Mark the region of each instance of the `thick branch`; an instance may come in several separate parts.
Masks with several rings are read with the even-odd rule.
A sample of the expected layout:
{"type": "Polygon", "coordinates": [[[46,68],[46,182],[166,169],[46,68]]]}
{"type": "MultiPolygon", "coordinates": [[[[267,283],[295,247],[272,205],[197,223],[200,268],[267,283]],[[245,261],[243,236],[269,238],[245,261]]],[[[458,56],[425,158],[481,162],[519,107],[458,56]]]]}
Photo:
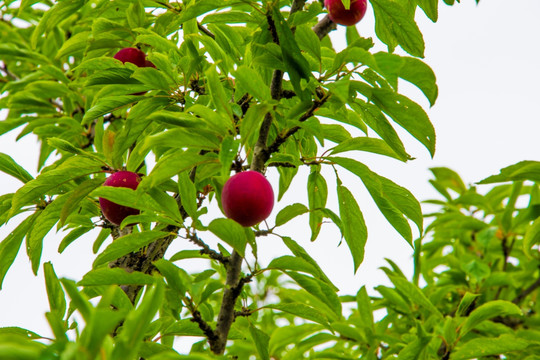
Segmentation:
{"type": "Polygon", "coordinates": [[[312,29],[320,39],[323,39],[329,32],[334,30],[337,29],[337,25],[332,21],[328,15],[326,15],[319,23],[315,25],[312,29]]]}
{"type": "Polygon", "coordinates": [[[225,257],[220,253],[212,249],[203,241],[195,234],[189,234],[188,239],[196,245],[200,247],[201,247],[200,253],[203,254],[207,255],[212,259],[218,261],[223,264],[225,264],[230,260],[226,257],[225,257]]]}
{"type": "Polygon", "coordinates": [[[226,267],[227,272],[226,285],[224,292],[215,332],[217,336],[217,341],[210,341],[210,347],[213,353],[218,354],[223,354],[230,329],[235,318],[234,308],[242,287],[243,283],[239,281],[241,272],[241,266],[243,259],[236,251],[233,251],[226,267]]]}
{"type": "MultiPolygon", "coordinates": [[[[163,258],[165,252],[170,244],[176,237],[176,235],[171,235],[164,238],[156,240],[147,247],[136,252],[131,253],[109,263],[109,267],[113,268],[117,267],[122,268],[129,272],[137,271],[149,274],[154,270],[153,262],[163,258]]],[[[133,304],[142,286],[139,285],[122,285],[121,287],[133,304]]],[[[115,234],[113,230],[113,239],[115,239],[115,234]]],[[[175,229],[167,229],[171,231],[175,229]]]]}

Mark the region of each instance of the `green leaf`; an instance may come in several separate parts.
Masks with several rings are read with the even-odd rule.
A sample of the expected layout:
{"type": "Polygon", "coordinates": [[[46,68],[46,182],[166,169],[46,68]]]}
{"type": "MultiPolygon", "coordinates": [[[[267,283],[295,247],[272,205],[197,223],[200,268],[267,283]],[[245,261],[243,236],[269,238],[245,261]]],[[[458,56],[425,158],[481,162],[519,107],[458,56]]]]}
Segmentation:
{"type": "Polygon", "coordinates": [[[307,253],[305,249],[300,246],[297,242],[288,237],[282,237],[283,242],[296,257],[301,258],[307,262],[312,265],[312,267],[317,269],[317,273],[316,277],[323,281],[331,287],[336,291],[338,290],[328,278],[324,273],[316,261],[307,253]]]}
{"type": "Polygon", "coordinates": [[[240,123],[240,132],[242,144],[248,144],[252,147],[254,145],[256,140],[255,138],[258,133],[261,124],[265,116],[272,108],[270,105],[265,103],[266,104],[250,104],[249,108],[240,123]]]}
{"type": "Polygon", "coordinates": [[[417,322],[417,335],[415,339],[404,347],[399,353],[398,358],[401,360],[416,360],[420,358],[421,354],[424,349],[431,341],[432,337],[426,335],[425,331],[419,322],[417,322]]]}
{"type": "Polygon", "coordinates": [[[456,316],[462,317],[463,316],[467,316],[470,311],[471,306],[481,294],[475,294],[468,292],[467,291],[461,300],[460,303],[456,312],[456,316]]]}
{"type": "Polygon", "coordinates": [[[66,304],[65,295],[51,263],[47,262],[48,263],[44,263],[44,270],[46,286],[47,294],[50,307],[51,311],[56,313],[61,319],[64,315],[66,310],[66,304]]]}
{"type": "Polygon", "coordinates": [[[404,216],[412,220],[417,226],[421,234],[423,230],[423,219],[420,205],[413,195],[406,189],[381,176],[374,173],[368,167],[361,163],[351,159],[345,158],[332,157],[328,159],[350,171],[359,177],[366,187],[379,209],[390,223],[409,243],[412,247],[412,233],[409,225],[404,216]]]}
{"type": "Polygon", "coordinates": [[[310,212],[309,223],[312,232],[311,241],[315,240],[320,232],[323,218],[321,210],[325,208],[328,194],[328,191],[326,181],[320,173],[320,169],[311,168],[313,169],[309,176],[307,185],[308,195],[308,203],[310,212]]]}
{"type": "Polygon", "coordinates": [[[196,153],[186,151],[184,152],[177,151],[164,156],[159,160],[148,176],[144,177],[138,187],[142,191],[159,185],[173,176],[190,169],[201,164],[212,161],[206,157],[200,155],[196,153]]]}
{"type": "Polygon", "coordinates": [[[334,155],[342,152],[353,151],[364,151],[382,155],[394,158],[403,161],[409,160],[409,158],[400,156],[383,140],[377,138],[363,137],[357,137],[355,138],[349,139],[342,142],[337,146],[332,149],[331,154],[334,155]]]}
{"type": "Polygon", "coordinates": [[[183,296],[188,288],[180,275],[180,271],[184,271],[169,261],[161,259],[153,263],[165,278],[169,287],[177,292],[178,292],[179,296],[183,296]]]}
{"type": "Polygon", "coordinates": [[[461,337],[462,337],[482,322],[489,319],[500,316],[522,316],[521,309],[516,305],[508,301],[500,300],[494,300],[484,304],[472,311],[465,321],[459,332],[461,337]]]}
{"type": "Polygon", "coordinates": [[[438,18],[438,5],[439,1],[437,0],[417,0],[418,5],[424,12],[428,18],[434,22],[437,22],[438,18]]]}
{"type": "Polygon", "coordinates": [[[378,70],[392,85],[396,90],[398,83],[398,77],[408,81],[418,87],[424,94],[429,101],[431,106],[433,106],[438,96],[438,89],[434,72],[426,63],[418,59],[410,57],[402,57],[396,54],[392,54],[385,52],[380,52],[373,55],[377,64],[378,70]]]}
{"type": "Polygon", "coordinates": [[[530,180],[536,182],[540,182],[540,162],[536,161],[522,161],[518,163],[501,169],[499,174],[491,176],[479,182],[478,184],[490,184],[502,182],[513,181],[517,181],[530,180]]]}
{"type": "Polygon", "coordinates": [[[85,0],[67,0],[57,3],[44,13],[39,23],[34,30],[31,37],[31,47],[36,49],[38,41],[43,34],[50,31],[60,23],[76,12],[85,4],[85,0]]]}
{"type": "Polygon", "coordinates": [[[5,238],[0,243],[0,289],[7,272],[11,266],[15,259],[21,246],[23,240],[31,229],[40,212],[35,212],[24,220],[5,238]]]}
{"type": "Polygon", "coordinates": [[[94,309],[84,294],[83,294],[78,290],[75,282],[68,279],[62,278],[60,280],[66,292],[69,296],[71,300],[70,307],[74,310],[78,310],[82,316],[84,320],[88,323],[92,316],[94,309]]]}
{"type": "Polygon", "coordinates": [[[294,256],[285,255],[273,259],[268,266],[269,269],[275,269],[288,270],[299,271],[311,274],[317,277],[318,273],[318,269],[305,260],[294,256]]]}
{"type": "Polygon", "coordinates": [[[295,302],[291,303],[287,303],[271,304],[263,307],[277,310],[288,313],[320,324],[326,327],[330,327],[330,325],[327,316],[321,311],[311,306],[302,303],[295,302]]]}
{"type": "Polygon", "coordinates": [[[320,62],[321,60],[321,46],[319,38],[311,28],[310,26],[306,25],[301,25],[296,27],[296,30],[294,35],[297,42],[301,50],[308,52],[320,62]]]}
{"type": "Polygon", "coordinates": [[[279,44],[282,51],[283,59],[296,94],[303,100],[307,100],[310,98],[310,94],[301,87],[301,79],[309,80],[312,77],[308,61],[304,58],[289,26],[282,16],[278,6],[273,6],[272,16],[275,26],[279,41],[279,44]]]}
{"type": "Polygon", "coordinates": [[[270,101],[271,99],[269,87],[265,83],[261,77],[259,72],[245,65],[240,65],[233,75],[235,76],[237,89],[242,89],[243,91],[238,90],[241,95],[243,92],[247,92],[248,94],[261,101],[270,101]]]}
{"type": "Polygon", "coordinates": [[[0,358],[8,360],[34,360],[40,358],[45,349],[45,345],[27,338],[12,334],[4,335],[0,338],[0,358]]]}
{"type": "Polygon", "coordinates": [[[369,328],[374,329],[374,324],[373,309],[370,298],[365,287],[363,285],[357,293],[356,297],[357,309],[362,325],[369,328]]]}
{"type": "Polygon", "coordinates": [[[540,216],[532,222],[532,225],[527,228],[525,235],[523,239],[523,250],[527,256],[531,257],[531,250],[534,244],[540,243],[540,216]]]}
{"type": "Polygon", "coordinates": [[[401,295],[406,297],[410,301],[419,306],[419,308],[424,309],[428,311],[433,315],[437,317],[441,322],[444,317],[439,310],[424,294],[421,289],[404,278],[396,276],[390,276],[390,279],[397,289],[401,295]]]}
{"type": "Polygon", "coordinates": [[[112,359],[135,359],[149,325],[161,306],[164,298],[164,283],[158,280],[154,285],[147,287],[139,306],[133,311],[129,313],[124,322],[120,333],[117,338],[116,345],[113,351],[112,359]]]}
{"type": "Polygon", "coordinates": [[[344,186],[340,184],[337,189],[340,217],[342,221],[342,228],[343,234],[353,258],[354,268],[355,274],[364,258],[364,249],[367,239],[367,228],[361,211],[352,193],[344,186]]]}
{"type": "Polygon", "coordinates": [[[117,239],[108,246],[102,253],[98,255],[93,264],[94,269],[95,268],[106,263],[117,259],[131,252],[137,251],[143,247],[160,238],[163,238],[171,234],[166,232],[158,231],[152,230],[154,231],[147,231],[139,233],[134,233],[123,236],[117,239]]]}
{"type": "Polygon", "coordinates": [[[103,341],[114,331],[124,318],[126,311],[109,308],[103,308],[101,307],[94,310],[91,318],[84,328],[78,340],[89,359],[95,359],[100,352],[103,352],[104,346],[103,341]]]}
{"type": "Polygon", "coordinates": [[[276,217],[276,222],[275,226],[280,226],[285,224],[294,218],[300,215],[307,213],[310,210],[303,204],[299,203],[295,203],[287,206],[278,213],[276,217]]]}
{"type": "Polygon", "coordinates": [[[270,360],[269,349],[269,344],[270,338],[264,331],[260,330],[255,327],[250,323],[249,330],[253,341],[257,350],[259,356],[258,358],[262,360],[270,360]]]}
{"type": "Polygon", "coordinates": [[[0,52],[5,60],[18,60],[26,62],[30,62],[38,64],[50,64],[50,59],[44,55],[38,52],[18,47],[14,44],[2,43],[0,46],[0,52]]]}
{"type": "Polygon", "coordinates": [[[101,186],[91,192],[91,196],[96,197],[102,197],[120,205],[142,210],[147,210],[153,212],[163,213],[163,210],[159,204],[147,193],[146,193],[128,188],[107,186],[101,186]]]}
{"type": "Polygon", "coordinates": [[[227,115],[231,119],[233,118],[229,100],[226,95],[225,91],[218,74],[214,67],[210,67],[205,73],[207,82],[208,90],[214,106],[217,112],[221,112],[227,115]]]}
{"type": "Polygon", "coordinates": [[[492,355],[506,354],[516,351],[521,351],[532,345],[529,341],[523,339],[511,334],[504,334],[496,338],[489,338],[483,337],[475,338],[463,344],[460,343],[458,347],[452,353],[449,360],[464,360],[476,358],[483,358],[492,355]]]}
{"type": "Polygon", "coordinates": [[[39,268],[43,245],[43,240],[46,235],[58,221],[60,216],[60,212],[67,199],[67,195],[60,195],[53,201],[46,206],[44,210],[42,210],[36,220],[36,222],[30,231],[26,239],[27,245],[27,252],[32,264],[32,269],[36,276],[39,268]]]}
{"type": "Polygon", "coordinates": [[[215,235],[229,245],[235,250],[243,257],[245,256],[245,249],[247,242],[247,237],[244,228],[239,224],[233,220],[229,219],[219,218],[214,220],[208,225],[208,229],[215,235]]]}
{"type": "Polygon", "coordinates": [[[129,105],[133,104],[139,101],[149,100],[151,98],[143,96],[131,95],[121,95],[117,96],[111,96],[100,98],[99,99],[96,104],[86,111],[82,120],[82,125],[88,125],[95,119],[102,116],[129,105]]]}
{"type": "Polygon", "coordinates": [[[55,57],[57,59],[67,56],[72,56],[81,55],[87,47],[89,39],[92,33],[91,31],[82,31],[75,34],[65,41],[61,47],[58,51],[55,57]]]}
{"type": "Polygon", "coordinates": [[[14,161],[9,155],[0,152],[0,171],[1,171],[16,178],[24,183],[27,183],[34,178],[23,168],[14,161]]]}
{"type": "Polygon", "coordinates": [[[372,101],[383,111],[391,117],[396,122],[412,135],[429,150],[432,157],[435,152],[435,131],[432,124],[424,110],[416,103],[404,96],[386,89],[374,89],[372,101]]]}
{"type": "Polygon", "coordinates": [[[390,0],[372,0],[370,2],[374,11],[376,22],[375,28],[378,38],[388,45],[390,52],[394,49],[395,45],[399,44],[405,51],[414,56],[423,58],[425,46],[422,34],[414,20],[414,16],[409,16],[404,8],[397,2],[390,0]]]}
{"type": "Polygon", "coordinates": [[[295,282],[316,298],[332,312],[335,318],[342,318],[342,308],[341,303],[334,289],[328,284],[319,279],[310,277],[293,271],[287,271],[286,274],[290,276],[295,282]]]}
{"type": "Polygon", "coordinates": [[[84,176],[102,171],[101,169],[102,165],[94,160],[82,157],[76,156],[69,158],[55,169],[42,173],[35,179],[28,182],[15,193],[12,203],[12,208],[10,214],[15,214],[21,207],[37,201],[51,190],[71,180],[84,176]]]}
{"type": "Polygon", "coordinates": [[[400,159],[411,159],[411,157],[405,150],[404,146],[397,133],[388,120],[378,107],[372,104],[365,103],[358,99],[353,102],[348,102],[357,113],[361,115],[361,118],[365,124],[375,131],[394,151],[400,159]]]}
{"type": "Polygon", "coordinates": [[[189,176],[188,172],[183,172],[178,175],[178,182],[179,194],[181,201],[182,206],[188,215],[193,219],[197,219],[197,191],[194,185],[189,176]]]}
{"type": "Polygon", "coordinates": [[[75,213],[81,202],[94,190],[103,184],[104,179],[100,178],[94,178],[83,182],[70,192],[66,199],[60,212],[60,217],[59,222],[62,227],[65,223],[66,219],[72,214],[75,213]]]}
{"type": "Polygon", "coordinates": [[[76,284],[79,286],[90,286],[113,285],[150,285],[154,283],[155,279],[151,276],[137,271],[129,272],[121,268],[99,268],[91,271],[84,275],[82,279],[76,284]]]}

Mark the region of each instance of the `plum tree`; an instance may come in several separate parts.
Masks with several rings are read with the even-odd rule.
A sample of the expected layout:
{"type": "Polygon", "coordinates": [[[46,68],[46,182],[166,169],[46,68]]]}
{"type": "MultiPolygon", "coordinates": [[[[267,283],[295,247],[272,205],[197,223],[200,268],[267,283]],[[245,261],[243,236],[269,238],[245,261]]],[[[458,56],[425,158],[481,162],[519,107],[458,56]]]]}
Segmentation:
{"type": "Polygon", "coordinates": [[[351,0],[349,9],[345,8],[341,0],[325,0],[324,2],[325,6],[328,10],[329,16],[332,21],[336,23],[341,25],[350,26],[354,25],[360,21],[364,16],[366,12],[367,6],[367,0],[351,0]]]}
{"type": "Polygon", "coordinates": [[[114,56],[114,58],[124,63],[129,62],[134,64],[139,67],[143,67],[147,66],[146,63],[146,57],[145,53],[140,50],[136,48],[123,48],[117,52],[114,56]]]}
{"type": "MultiPolygon", "coordinates": [[[[99,197],[99,201],[101,210],[106,219],[116,225],[120,225],[125,218],[131,215],[135,215],[139,214],[139,210],[118,204],[104,198],[99,197]]],[[[138,174],[128,171],[118,171],[109,176],[104,182],[103,186],[122,187],[129,188],[135,190],[138,186],[141,180],[138,174]]]]}
{"type": "Polygon", "coordinates": [[[254,171],[247,171],[236,174],[228,179],[223,188],[221,199],[223,210],[226,216],[247,227],[252,226],[266,219],[271,213],[274,203],[274,195],[273,190],[269,182],[261,173],[254,171]]]}

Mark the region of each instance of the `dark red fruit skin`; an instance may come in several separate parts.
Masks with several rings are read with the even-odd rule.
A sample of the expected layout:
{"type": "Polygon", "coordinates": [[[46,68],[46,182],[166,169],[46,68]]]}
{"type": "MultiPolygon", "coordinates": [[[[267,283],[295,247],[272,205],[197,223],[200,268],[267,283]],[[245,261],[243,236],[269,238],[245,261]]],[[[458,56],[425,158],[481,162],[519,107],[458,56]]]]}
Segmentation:
{"type": "Polygon", "coordinates": [[[140,50],[136,48],[124,48],[117,52],[114,56],[114,58],[124,63],[129,62],[134,64],[139,67],[145,67],[146,55],[140,50]]]}
{"type": "Polygon", "coordinates": [[[144,67],[149,67],[156,68],[156,67],[151,61],[147,60],[145,60],[145,64],[144,67]]]}
{"type": "MultiPolygon", "coordinates": [[[[120,225],[125,218],[130,215],[139,215],[140,210],[120,205],[109,200],[100,197],[99,200],[101,210],[106,219],[116,225],[120,225]]],[[[135,190],[138,186],[141,180],[138,174],[128,171],[118,171],[109,176],[104,182],[103,186],[122,187],[129,188],[135,190]]]]}
{"type": "Polygon", "coordinates": [[[345,8],[341,0],[324,0],[324,4],[328,11],[330,19],[334,22],[338,24],[346,26],[350,26],[354,25],[360,21],[364,16],[366,12],[367,8],[367,0],[351,0],[350,7],[349,11],[345,8]]]}
{"type": "Polygon", "coordinates": [[[271,213],[274,203],[274,195],[272,187],[268,181],[261,173],[254,171],[246,171],[237,174],[229,178],[225,184],[222,191],[221,200],[223,210],[226,216],[231,219],[246,227],[252,226],[266,219],[271,213]]]}

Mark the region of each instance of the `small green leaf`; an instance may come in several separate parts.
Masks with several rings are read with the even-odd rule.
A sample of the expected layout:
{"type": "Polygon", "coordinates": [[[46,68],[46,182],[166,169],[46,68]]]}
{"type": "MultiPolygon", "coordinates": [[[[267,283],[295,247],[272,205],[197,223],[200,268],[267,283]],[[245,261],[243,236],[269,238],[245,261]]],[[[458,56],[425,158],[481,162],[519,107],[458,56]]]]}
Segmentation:
{"type": "Polygon", "coordinates": [[[416,199],[408,190],[373,172],[365,165],[355,160],[344,158],[333,157],[328,159],[334,162],[355,174],[362,180],[379,209],[390,223],[408,242],[412,247],[412,233],[405,216],[412,220],[417,226],[421,234],[423,230],[423,218],[419,202],[416,199]]]}
{"type": "Polygon", "coordinates": [[[313,168],[308,178],[307,188],[308,194],[308,201],[310,213],[309,220],[309,224],[312,232],[311,241],[314,241],[317,237],[320,231],[323,217],[321,210],[325,208],[328,194],[328,191],[326,181],[320,173],[320,169],[313,168]]]}
{"type": "Polygon", "coordinates": [[[121,268],[99,268],[91,271],[84,275],[82,279],[76,284],[79,286],[90,286],[113,285],[150,285],[154,283],[155,279],[151,276],[137,271],[129,272],[121,268]]]}
{"type": "Polygon", "coordinates": [[[435,150],[435,131],[432,124],[424,110],[416,103],[404,96],[387,89],[374,89],[372,100],[378,107],[392,118],[396,122],[412,135],[429,150],[431,156],[434,156],[435,150]]]}
{"type": "Polygon", "coordinates": [[[143,247],[160,238],[163,238],[169,235],[169,233],[160,231],[147,231],[145,232],[128,234],[117,239],[108,246],[102,253],[98,255],[93,264],[93,267],[96,268],[106,263],[117,259],[131,252],[137,251],[143,247]]]}
{"type": "Polygon", "coordinates": [[[320,324],[326,327],[331,327],[326,316],[323,312],[311,306],[302,303],[295,302],[291,303],[283,303],[267,305],[264,307],[285,312],[320,324]]]}
{"type": "Polygon", "coordinates": [[[83,157],[75,156],[69,158],[56,168],[41,174],[35,179],[28,182],[15,193],[12,203],[12,208],[10,214],[15,214],[21,207],[37,201],[51,190],[73,179],[99,172],[101,171],[102,164],[91,159],[83,157]]]}
{"type": "Polygon", "coordinates": [[[361,211],[353,195],[347,188],[342,185],[338,185],[337,189],[339,206],[340,217],[342,221],[342,227],[343,234],[353,258],[354,268],[354,272],[357,271],[364,258],[364,249],[367,239],[367,228],[361,211]]]}
{"type": "Polygon", "coordinates": [[[60,212],[60,225],[63,226],[65,222],[69,215],[75,213],[81,202],[95,189],[103,184],[104,179],[100,178],[94,178],[83,182],[70,192],[66,199],[60,212]]]}
{"type": "Polygon", "coordinates": [[[270,338],[264,331],[260,330],[255,327],[250,323],[249,329],[251,336],[256,348],[259,355],[258,359],[265,360],[270,360],[269,349],[269,344],[270,338]]]}
{"type": "Polygon", "coordinates": [[[246,234],[244,228],[239,224],[233,220],[223,218],[219,218],[214,220],[208,225],[208,229],[215,235],[229,245],[235,250],[243,257],[245,256],[245,248],[247,243],[247,239],[246,234]]]}
{"type": "Polygon", "coordinates": [[[500,354],[508,355],[512,352],[524,350],[532,344],[532,343],[524,339],[511,334],[504,334],[496,338],[479,337],[471,340],[463,344],[461,342],[458,346],[452,353],[449,360],[464,360],[478,358],[485,358],[491,355],[502,355],[500,354]]]}
{"type": "Polygon", "coordinates": [[[390,279],[397,289],[402,296],[406,296],[409,300],[418,305],[421,309],[425,309],[437,317],[437,319],[441,320],[444,318],[439,310],[424,294],[421,289],[404,278],[395,276],[391,276],[390,279]]]}
{"type": "Polygon", "coordinates": [[[494,300],[484,304],[472,311],[465,321],[459,332],[461,337],[465,335],[483,321],[499,316],[522,316],[521,309],[516,305],[508,301],[500,300],[494,300]]]}
{"type": "Polygon", "coordinates": [[[143,96],[131,95],[121,95],[117,96],[112,96],[100,98],[99,99],[96,104],[86,111],[82,120],[82,125],[88,125],[95,119],[102,116],[129,105],[136,103],[136,102],[151,99],[151,98],[143,96]]]}
{"type": "Polygon", "coordinates": [[[275,269],[288,270],[299,271],[311,274],[317,277],[318,273],[318,269],[317,269],[307,261],[303,259],[293,256],[285,255],[280,257],[273,259],[268,266],[269,269],[275,269]]]}
{"type": "Polygon", "coordinates": [[[271,100],[270,92],[269,88],[265,83],[261,77],[260,73],[252,68],[245,65],[240,65],[234,74],[237,84],[237,89],[243,89],[238,93],[242,94],[245,92],[257,99],[261,101],[267,101],[271,100]]]}
{"type": "Polygon", "coordinates": [[[467,291],[461,300],[460,303],[456,312],[456,316],[467,316],[470,311],[471,306],[476,300],[479,296],[482,296],[479,294],[475,294],[468,292],[467,291]]]}
{"type": "Polygon", "coordinates": [[[287,206],[278,213],[276,217],[276,222],[275,226],[280,226],[285,224],[294,218],[300,215],[307,213],[310,210],[303,204],[299,203],[295,203],[287,206]]]}
{"type": "Polygon", "coordinates": [[[27,183],[34,178],[23,168],[14,161],[9,155],[0,152],[0,171],[1,171],[16,178],[24,183],[27,183]]]}
{"type": "Polygon", "coordinates": [[[182,297],[188,289],[181,276],[180,275],[180,271],[183,271],[171,262],[163,259],[161,259],[153,263],[158,269],[161,274],[165,277],[170,288],[176,291],[182,297]]]}
{"type": "Polygon", "coordinates": [[[183,172],[178,175],[178,183],[179,193],[181,201],[182,206],[189,216],[193,219],[197,219],[197,192],[195,186],[191,180],[189,176],[188,172],[183,172]]]}
{"type": "Polygon", "coordinates": [[[309,81],[312,76],[308,61],[304,58],[289,26],[283,17],[278,6],[273,6],[272,18],[273,18],[276,30],[279,40],[279,44],[281,48],[284,62],[292,84],[296,94],[298,96],[303,100],[308,100],[311,94],[302,88],[301,83],[302,79],[309,81]]]}
{"type": "Polygon", "coordinates": [[[0,289],[7,272],[13,263],[21,246],[23,240],[27,235],[31,229],[40,212],[35,212],[24,220],[4,239],[0,243],[0,289]]]}
{"type": "Polygon", "coordinates": [[[517,181],[528,180],[536,182],[540,182],[540,162],[536,161],[522,161],[515,164],[501,169],[499,174],[491,176],[479,182],[478,184],[490,184],[502,182],[513,181],[517,181]]]}
{"type": "Polygon", "coordinates": [[[51,311],[57,313],[61,319],[64,315],[66,310],[66,304],[65,295],[51,263],[47,262],[48,263],[44,263],[44,270],[47,293],[48,298],[51,311]]]}
{"type": "Polygon", "coordinates": [[[133,311],[128,314],[123,324],[122,329],[116,340],[116,345],[113,351],[112,359],[135,359],[149,325],[161,306],[164,298],[164,283],[158,280],[154,285],[147,287],[143,297],[138,307],[133,311]]]}
{"type": "Polygon", "coordinates": [[[374,11],[376,22],[375,29],[378,37],[386,44],[387,44],[391,53],[397,43],[407,52],[414,56],[423,57],[425,46],[422,34],[414,20],[414,16],[409,16],[401,4],[390,0],[372,0],[371,3],[374,11]]]}
{"type": "Polygon", "coordinates": [[[334,155],[342,152],[353,151],[364,151],[382,155],[387,156],[403,161],[407,161],[409,159],[407,157],[403,157],[397,154],[386,142],[382,140],[377,138],[363,137],[358,137],[349,139],[339,143],[340,144],[332,149],[331,154],[334,155]]]}
{"type": "Polygon", "coordinates": [[[182,152],[177,151],[164,156],[159,160],[149,175],[143,178],[138,188],[142,191],[159,185],[173,176],[190,169],[201,164],[212,161],[209,159],[196,153],[186,151],[182,152]]]}
{"type": "Polygon", "coordinates": [[[531,226],[527,228],[523,241],[523,250],[527,256],[531,257],[531,250],[534,244],[540,243],[540,217],[535,219],[531,226]]]}

